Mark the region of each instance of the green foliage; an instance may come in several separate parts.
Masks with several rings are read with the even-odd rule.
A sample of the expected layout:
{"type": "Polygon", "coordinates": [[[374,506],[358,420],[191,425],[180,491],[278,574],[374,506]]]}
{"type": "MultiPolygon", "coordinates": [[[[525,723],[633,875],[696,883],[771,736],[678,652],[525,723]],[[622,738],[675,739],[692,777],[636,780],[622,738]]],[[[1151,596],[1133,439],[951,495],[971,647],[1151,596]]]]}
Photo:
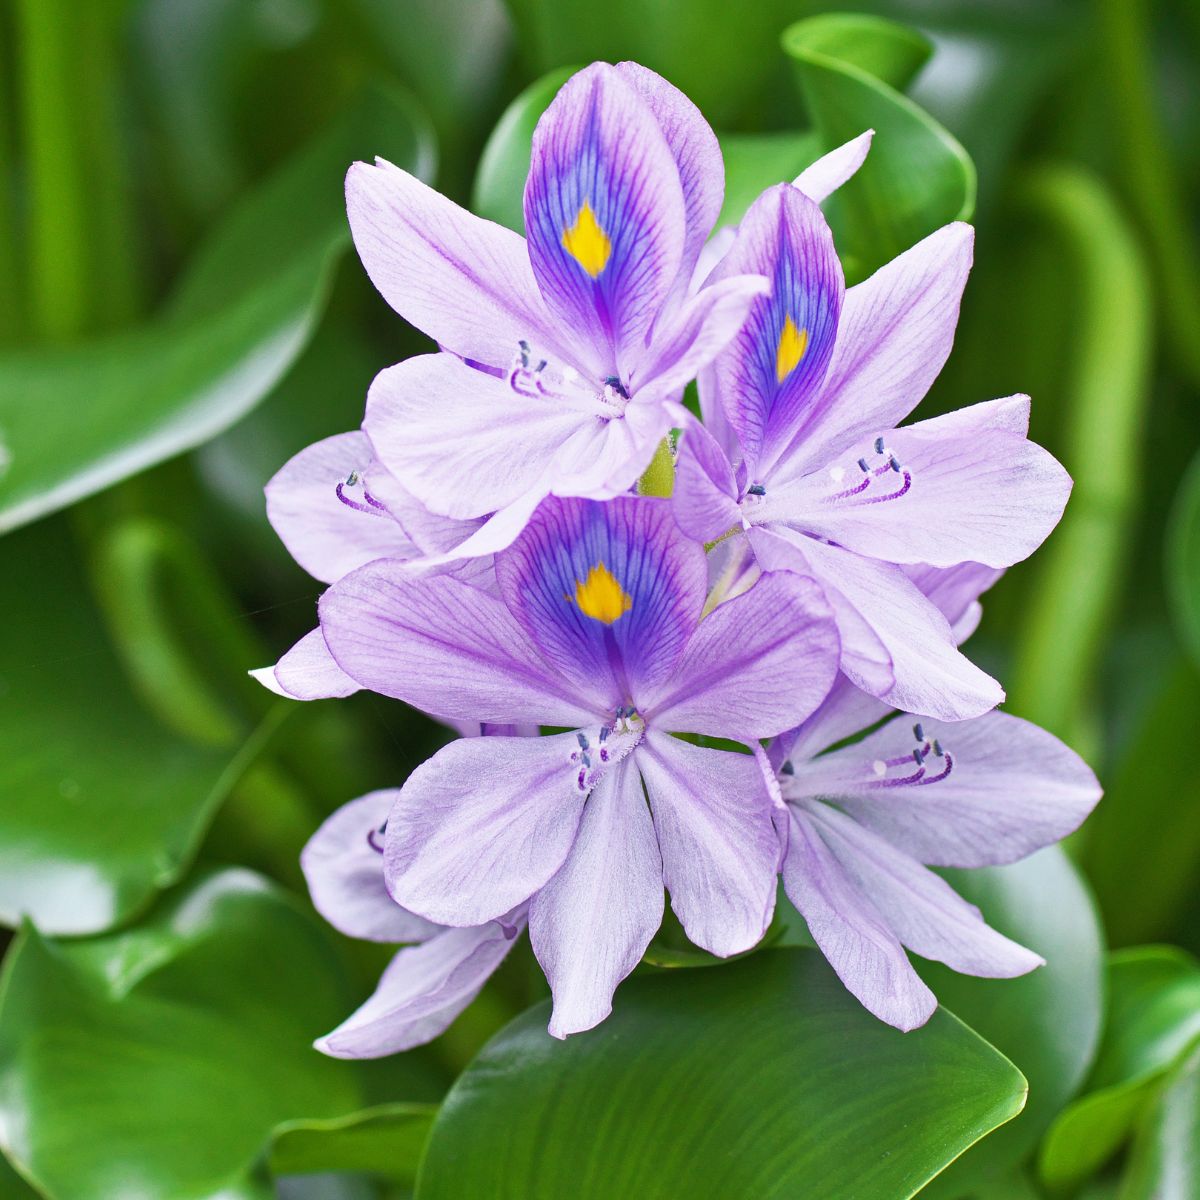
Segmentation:
{"type": "MultiPolygon", "coordinates": [[[[50,1200],[109,1200],[124,1194],[201,1200],[219,1195],[250,1199],[268,1195],[260,1160],[274,1131],[285,1122],[345,1117],[369,1101],[359,1067],[314,1055],[309,1043],[339,1020],[348,1000],[327,932],[275,886],[238,868],[200,876],[135,928],[89,942],[63,943],[46,940],[31,926],[24,927],[6,961],[0,1008],[0,1120],[5,1152],[50,1200]]],[[[310,1169],[326,1156],[313,1129],[305,1136],[288,1124],[275,1150],[288,1163],[310,1169]]],[[[325,1130],[327,1165],[341,1165],[347,1145],[325,1130]]],[[[399,1147],[396,1124],[385,1121],[384,1135],[399,1147]]]]}
{"type": "Polygon", "coordinates": [[[549,1005],[537,1005],[496,1036],[454,1086],[436,1120],[416,1192],[420,1200],[480,1195],[538,1200],[570,1194],[586,1200],[629,1195],[655,1200],[741,1196],[907,1197],[973,1142],[1021,1110],[1026,1083],[1014,1066],[945,1011],[919,1031],[904,1035],[875,1021],[851,998],[816,951],[767,950],[735,964],[635,979],[620,990],[612,1016],[594,1033],[556,1043],[545,1031],[549,1005]]]}
{"type": "Polygon", "coordinates": [[[96,341],[61,348],[12,351],[0,356],[0,436],[6,469],[0,479],[0,530],[9,529],[72,503],[153,464],[208,440],[238,419],[268,394],[307,343],[327,297],[332,269],[349,241],[342,205],[341,179],[349,161],[378,153],[420,173],[432,170],[428,138],[408,103],[389,92],[374,91],[275,176],[249,194],[209,238],[159,317],[146,325],[96,341]]]}

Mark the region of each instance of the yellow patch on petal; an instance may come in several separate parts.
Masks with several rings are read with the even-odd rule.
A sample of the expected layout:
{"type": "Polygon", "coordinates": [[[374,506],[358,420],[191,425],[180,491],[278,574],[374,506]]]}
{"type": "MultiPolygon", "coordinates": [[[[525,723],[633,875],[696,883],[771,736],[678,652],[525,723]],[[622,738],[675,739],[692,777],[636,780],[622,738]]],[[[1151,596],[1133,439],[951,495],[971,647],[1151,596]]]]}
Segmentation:
{"type": "Polygon", "coordinates": [[[778,345],[776,359],[776,374],[778,382],[783,382],[799,363],[804,356],[808,343],[808,330],[798,328],[790,315],[785,318],[785,324],[778,345]]]}
{"type": "Polygon", "coordinates": [[[622,590],[620,583],[601,561],[591,568],[585,581],[576,581],[575,600],[583,614],[610,626],[632,608],[632,598],[622,590]]]}
{"type": "Polygon", "coordinates": [[[574,225],[563,232],[562,245],[592,279],[596,279],[603,272],[611,256],[612,246],[610,239],[599,224],[589,203],[585,201],[578,214],[574,225]]]}

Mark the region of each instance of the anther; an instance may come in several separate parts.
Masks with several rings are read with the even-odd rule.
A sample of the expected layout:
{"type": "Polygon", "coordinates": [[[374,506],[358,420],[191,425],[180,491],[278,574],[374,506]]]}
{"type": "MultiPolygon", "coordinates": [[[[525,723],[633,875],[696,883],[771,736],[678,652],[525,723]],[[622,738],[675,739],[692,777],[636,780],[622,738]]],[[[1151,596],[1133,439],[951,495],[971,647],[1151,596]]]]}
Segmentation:
{"type": "Polygon", "coordinates": [[[875,453],[881,455],[884,451],[884,438],[880,436],[875,439],[874,445],[875,453]]]}
{"type": "Polygon", "coordinates": [[[939,741],[935,738],[933,741],[932,745],[934,753],[940,758],[944,757],[944,753],[939,741]]]}
{"type": "Polygon", "coordinates": [[[899,473],[901,469],[899,464],[894,455],[889,457],[889,466],[894,472],[899,473]]]}
{"type": "Polygon", "coordinates": [[[858,466],[863,473],[868,473],[869,468],[865,458],[859,458],[857,461],[858,466]]]}
{"type": "Polygon", "coordinates": [[[580,730],[576,735],[580,748],[585,751],[589,748],[589,741],[586,735],[580,730]]]}
{"type": "Polygon", "coordinates": [[[919,742],[924,742],[925,738],[922,724],[919,722],[913,725],[913,735],[915,740],[919,742]]]}
{"type": "Polygon", "coordinates": [[[747,490],[748,495],[760,496],[764,496],[766,492],[765,486],[761,484],[752,484],[747,490]]]}

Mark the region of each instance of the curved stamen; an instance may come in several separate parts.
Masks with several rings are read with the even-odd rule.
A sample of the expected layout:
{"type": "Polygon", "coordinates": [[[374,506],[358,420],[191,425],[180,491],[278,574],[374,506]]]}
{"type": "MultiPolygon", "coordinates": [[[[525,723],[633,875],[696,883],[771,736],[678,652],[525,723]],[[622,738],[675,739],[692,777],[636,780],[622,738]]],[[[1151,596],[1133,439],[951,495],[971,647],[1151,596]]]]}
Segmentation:
{"type": "Polygon", "coordinates": [[[382,516],[389,515],[387,507],[375,498],[363,487],[363,495],[367,503],[363,503],[346,494],[345,487],[352,487],[361,485],[361,478],[357,472],[352,472],[348,479],[337,484],[335,488],[335,494],[342,503],[353,510],[376,516],[382,516]]]}
{"type": "Polygon", "coordinates": [[[386,819],[378,829],[371,829],[367,835],[367,841],[371,849],[377,853],[382,855],[384,852],[384,847],[378,839],[385,834],[388,823],[386,819]]]}

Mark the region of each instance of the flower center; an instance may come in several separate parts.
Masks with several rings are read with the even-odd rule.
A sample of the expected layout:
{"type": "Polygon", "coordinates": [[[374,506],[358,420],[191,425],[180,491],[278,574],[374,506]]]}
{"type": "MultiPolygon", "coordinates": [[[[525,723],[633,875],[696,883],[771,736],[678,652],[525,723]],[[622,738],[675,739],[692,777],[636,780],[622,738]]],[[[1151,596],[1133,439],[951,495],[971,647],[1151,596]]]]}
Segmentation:
{"type": "Polygon", "coordinates": [[[358,471],[352,471],[347,479],[337,484],[335,490],[338,500],[353,510],[377,516],[391,516],[387,506],[373,496],[367,489],[358,471]],[[350,493],[357,488],[360,499],[350,493]]]}
{"type": "Polygon", "coordinates": [[[632,704],[616,708],[612,722],[593,730],[576,732],[578,747],[570,755],[570,765],[575,774],[576,787],[581,792],[588,792],[598,783],[606,771],[626,757],[640,744],[645,732],[645,721],[632,704]]]}
{"type": "Polygon", "coordinates": [[[550,399],[582,412],[607,420],[623,417],[631,399],[629,390],[616,375],[607,377],[593,385],[570,366],[552,367],[546,358],[535,359],[529,342],[522,340],[507,375],[509,385],[517,395],[531,399],[550,399]]]}
{"type": "MultiPolygon", "coordinates": [[[[848,504],[856,506],[886,502],[903,497],[912,487],[912,474],[902,467],[896,457],[885,445],[883,436],[874,441],[874,452],[877,459],[882,458],[884,462],[873,465],[864,457],[857,460],[859,475],[845,486],[823,498],[826,504],[848,504]]],[[[830,478],[836,486],[847,482],[847,470],[840,465],[831,469],[830,478]]]]}
{"type": "Polygon", "coordinates": [[[890,788],[910,786],[922,786],[938,782],[950,775],[954,766],[953,756],[943,748],[938,738],[926,739],[922,725],[918,722],[912,730],[916,746],[907,754],[892,758],[875,760],[872,767],[874,777],[867,785],[873,788],[890,788]],[[903,767],[905,773],[889,774],[903,767]],[[930,758],[936,760],[930,765],[930,758]]]}

